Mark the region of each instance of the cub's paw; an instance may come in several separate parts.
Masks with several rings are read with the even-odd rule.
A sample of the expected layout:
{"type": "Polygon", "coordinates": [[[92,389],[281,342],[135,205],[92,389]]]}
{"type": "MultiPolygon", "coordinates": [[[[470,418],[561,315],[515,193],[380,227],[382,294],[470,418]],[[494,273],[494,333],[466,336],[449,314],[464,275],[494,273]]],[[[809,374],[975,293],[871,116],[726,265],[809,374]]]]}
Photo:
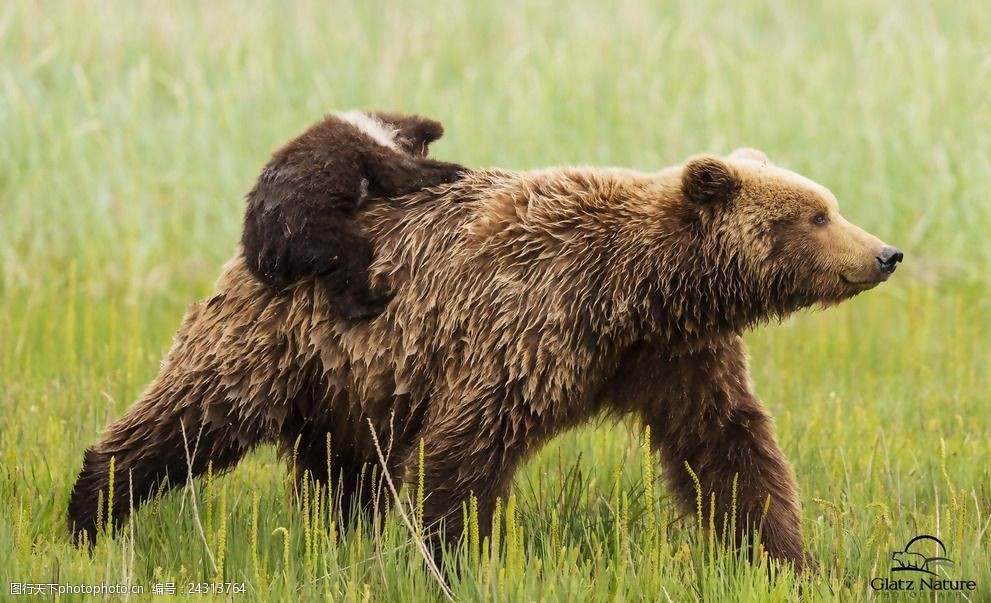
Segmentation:
{"type": "Polygon", "coordinates": [[[423,166],[421,173],[421,179],[422,187],[424,188],[457,182],[471,171],[462,165],[432,161],[428,164],[423,166]]]}
{"type": "Polygon", "coordinates": [[[373,319],[385,311],[395,295],[393,292],[383,296],[373,297],[369,294],[357,294],[345,291],[330,291],[330,302],[336,314],[351,322],[358,322],[373,319]]]}

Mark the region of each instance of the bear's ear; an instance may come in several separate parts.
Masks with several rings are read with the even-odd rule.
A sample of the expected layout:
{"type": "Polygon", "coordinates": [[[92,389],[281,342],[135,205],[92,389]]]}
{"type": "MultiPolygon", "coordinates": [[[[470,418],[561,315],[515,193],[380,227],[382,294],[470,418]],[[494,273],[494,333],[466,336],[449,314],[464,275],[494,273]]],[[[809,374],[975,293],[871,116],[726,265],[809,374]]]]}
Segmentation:
{"type": "Polygon", "coordinates": [[[767,155],[760,150],[748,147],[741,147],[730,153],[729,158],[734,159],[736,158],[753,160],[762,163],[771,163],[767,155]]]}
{"type": "Polygon", "coordinates": [[[728,201],[740,188],[740,182],[733,168],[717,157],[704,155],[690,159],[683,167],[681,189],[686,198],[696,203],[703,205],[728,201]]]}

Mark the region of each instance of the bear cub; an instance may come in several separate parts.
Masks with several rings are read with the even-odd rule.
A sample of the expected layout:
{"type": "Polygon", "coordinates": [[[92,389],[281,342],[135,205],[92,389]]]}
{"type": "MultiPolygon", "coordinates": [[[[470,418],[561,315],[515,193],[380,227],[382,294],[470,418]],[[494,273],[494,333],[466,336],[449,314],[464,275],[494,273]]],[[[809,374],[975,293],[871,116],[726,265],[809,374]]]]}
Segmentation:
{"type": "Polygon", "coordinates": [[[248,268],[261,281],[281,291],[303,279],[314,276],[323,287],[337,316],[353,321],[369,319],[384,311],[393,293],[377,294],[370,289],[368,272],[374,250],[355,220],[357,210],[369,197],[397,197],[457,180],[468,170],[460,165],[427,159],[428,145],[443,135],[441,123],[421,116],[374,112],[353,111],[331,114],[274,153],[247,197],[242,244],[248,268]]]}

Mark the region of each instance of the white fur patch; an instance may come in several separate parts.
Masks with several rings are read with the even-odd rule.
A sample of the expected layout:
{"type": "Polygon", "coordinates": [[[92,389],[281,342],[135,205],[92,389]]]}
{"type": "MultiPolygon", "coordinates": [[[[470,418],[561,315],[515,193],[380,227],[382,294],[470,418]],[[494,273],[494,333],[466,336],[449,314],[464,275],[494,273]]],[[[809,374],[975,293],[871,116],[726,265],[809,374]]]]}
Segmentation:
{"type": "Polygon", "coordinates": [[[399,150],[395,140],[398,134],[398,130],[359,110],[352,110],[345,112],[340,112],[333,114],[338,118],[343,120],[355,126],[358,130],[372,138],[377,143],[396,151],[399,150]]]}
{"type": "Polygon", "coordinates": [[[362,178],[360,185],[360,190],[359,205],[364,203],[368,199],[369,195],[369,180],[366,178],[362,178]]]}

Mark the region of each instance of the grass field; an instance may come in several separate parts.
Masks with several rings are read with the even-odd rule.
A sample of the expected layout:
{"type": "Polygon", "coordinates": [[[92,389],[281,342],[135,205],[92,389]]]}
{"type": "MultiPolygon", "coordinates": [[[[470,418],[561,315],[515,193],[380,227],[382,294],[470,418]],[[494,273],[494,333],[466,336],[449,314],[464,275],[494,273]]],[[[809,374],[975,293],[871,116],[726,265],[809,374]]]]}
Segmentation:
{"type": "Polygon", "coordinates": [[[848,218],[906,251],[906,263],[889,283],[835,309],[804,314],[747,336],[756,388],[777,419],[778,436],[798,475],[808,547],[822,564],[819,574],[802,578],[740,561],[691,517],[681,519],[642,449],[640,425],[597,425],[559,438],[523,470],[500,517],[499,542],[478,553],[466,546],[446,582],[457,600],[895,601],[905,596],[873,592],[870,579],[889,576],[891,553],[921,532],[940,536],[956,565],[946,577],[976,580],[978,590],[940,600],[991,601],[991,377],[991,11],[981,2],[787,2],[570,2],[280,3],[13,2],[0,4],[0,561],[1,600],[16,600],[9,583],[136,583],[147,592],[130,600],[170,600],[149,594],[154,583],[244,581],[246,593],[191,599],[435,601],[444,597],[396,512],[341,532],[322,504],[292,502],[285,466],[265,447],[226,476],[196,481],[195,492],[177,491],[142,509],[122,532],[86,552],[70,545],[63,514],[85,447],[132,402],[156,371],[187,304],[207,294],[238,239],[244,196],[271,150],[329,109],[363,107],[421,112],[444,121],[448,133],[432,152],[468,165],[518,168],[584,163],[656,169],[701,151],[725,152],[742,145],[761,147],[777,162],[830,186],[848,218]]]}

